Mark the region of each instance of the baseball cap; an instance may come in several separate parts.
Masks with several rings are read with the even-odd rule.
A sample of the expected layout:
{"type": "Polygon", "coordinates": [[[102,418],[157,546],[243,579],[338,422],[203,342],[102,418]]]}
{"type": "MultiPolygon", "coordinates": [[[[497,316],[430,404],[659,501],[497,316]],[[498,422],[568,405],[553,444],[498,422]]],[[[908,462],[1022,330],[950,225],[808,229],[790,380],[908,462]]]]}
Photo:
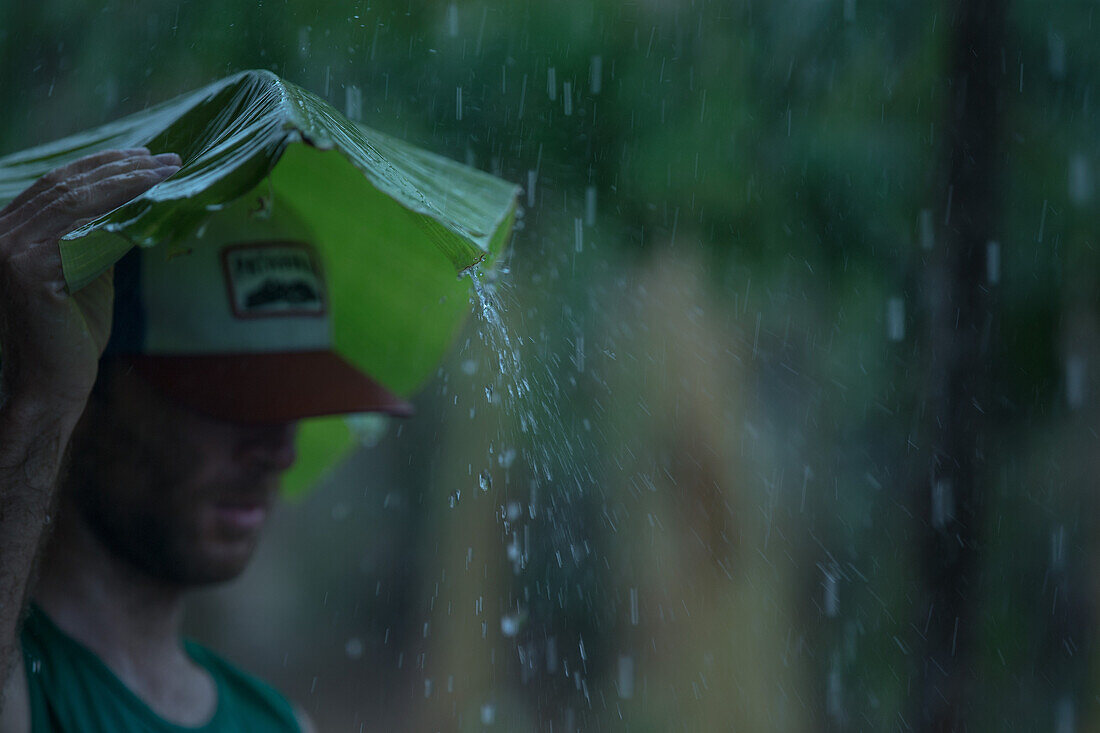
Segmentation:
{"type": "Polygon", "coordinates": [[[311,232],[289,208],[276,204],[256,207],[254,199],[216,213],[193,235],[170,246],[135,247],[115,265],[114,321],[105,356],[121,357],[171,400],[214,418],[243,423],[275,423],[325,415],[371,412],[411,416],[413,407],[335,352],[322,258],[311,243],[311,232]]]}

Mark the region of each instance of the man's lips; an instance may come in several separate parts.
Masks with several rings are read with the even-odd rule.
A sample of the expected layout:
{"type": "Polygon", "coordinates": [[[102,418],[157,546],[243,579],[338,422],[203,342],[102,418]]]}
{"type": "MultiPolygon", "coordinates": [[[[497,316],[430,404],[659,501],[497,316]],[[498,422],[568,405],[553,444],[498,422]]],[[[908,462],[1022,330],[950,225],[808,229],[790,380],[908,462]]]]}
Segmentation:
{"type": "Polygon", "coordinates": [[[249,531],[257,529],[264,523],[269,508],[263,503],[220,503],[214,505],[214,514],[219,524],[238,531],[249,531]]]}

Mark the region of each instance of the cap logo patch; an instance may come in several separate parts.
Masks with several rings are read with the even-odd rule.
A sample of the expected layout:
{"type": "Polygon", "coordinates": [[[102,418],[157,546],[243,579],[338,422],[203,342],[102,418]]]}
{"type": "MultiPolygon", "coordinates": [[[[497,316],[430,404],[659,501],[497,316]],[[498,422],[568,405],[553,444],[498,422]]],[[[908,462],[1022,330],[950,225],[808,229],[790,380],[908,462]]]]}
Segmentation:
{"type": "Polygon", "coordinates": [[[326,310],[322,277],[311,249],[305,243],[289,241],[255,242],[227,247],[223,250],[222,255],[230,301],[235,315],[239,318],[272,317],[303,315],[324,315],[326,310]]]}

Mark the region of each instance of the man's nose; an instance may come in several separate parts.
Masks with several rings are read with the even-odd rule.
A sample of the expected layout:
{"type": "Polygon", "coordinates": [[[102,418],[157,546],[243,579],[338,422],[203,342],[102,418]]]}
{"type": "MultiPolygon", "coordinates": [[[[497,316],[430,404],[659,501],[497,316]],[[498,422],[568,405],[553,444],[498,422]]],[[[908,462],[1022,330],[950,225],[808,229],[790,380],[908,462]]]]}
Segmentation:
{"type": "Polygon", "coordinates": [[[254,426],[247,428],[239,444],[238,451],[238,458],[268,470],[284,471],[290,468],[296,460],[295,438],[297,427],[296,422],[254,426]]]}

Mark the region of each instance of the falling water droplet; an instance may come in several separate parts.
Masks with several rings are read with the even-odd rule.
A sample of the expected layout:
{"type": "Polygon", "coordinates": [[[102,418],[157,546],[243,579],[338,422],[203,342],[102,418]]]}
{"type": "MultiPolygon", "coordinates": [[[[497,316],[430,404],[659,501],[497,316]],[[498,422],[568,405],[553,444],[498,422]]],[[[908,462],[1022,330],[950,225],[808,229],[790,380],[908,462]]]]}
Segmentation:
{"type": "Polygon", "coordinates": [[[479,476],[479,485],[482,491],[485,492],[489,491],[492,487],[492,477],[488,470],[483,470],[479,476]]]}
{"type": "Polygon", "coordinates": [[[895,342],[899,342],[904,339],[905,331],[905,312],[904,301],[899,297],[892,297],[888,300],[887,307],[887,334],[889,339],[895,342]]]}
{"type": "Polygon", "coordinates": [[[453,38],[458,36],[459,32],[459,20],[457,4],[453,2],[448,6],[447,22],[448,20],[448,35],[453,38]]]}
{"type": "Polygon", "coordinates": [[[527,176],[527,184],[526,188],[527,200],[527,206],[532,209],[535,205],[536,199],[535,199],[537,179],[537,171],[534,169],[529,169],[527,176]]]}
{"type": "Polygon", "coordinates": [[[824,610],[827,617],[832,618],[836,617],[838,610],[838,578],[836,572],[831,569],[826,569],[824,581],[824,610]]]}
{"type": "Polygon", "coordinates": [[[598,55],[590,57],[590,90],[593,95],[600,95],[602,84],[602,57],[598,55]]]}
{"type": "Polygon", "coordinates": [[[1086,359],[1077,353],[1067,358],[1065,366],[1066,396],[1068,406],[1074,410],[1081,408],[1085,402],[1086,392],[1086,359]]]}
{"type": "Polygon", "coordinates": [[[954,517],[954,500],[952,482],[947,479],[941,479],[934,482],[932,487],[931,504],[931,518],[934,529],[943,530],[954,517]]]}
{"type": "Polygon", "coordinates": [[[987,244],[987,282],[991,285],[995,285],[999,283],[1001,270],[1001,248],[999,242],[991,240],[987,244]]]}
{"type": "Polygon", "coordinates": [[[1064,38],[1052,30],[1048,32],[1049,58],[1049,70],[1052,78],[1056,80],[1061,80],[1065,77],[1066,71],[1066,44],[1064,38]]]}
{"type": "Polygon", "coordinates": [[[934,245],[934,234],[932,213],[931,209],[923,209],[920,213],[919,225],[920,241],[923,250],[931,250],[934,245]]]}
{"type": "Polygon", "coordinates": [[[345,113],[347,117],[355,121],[360,121],[362,117],[362,97],[361,90],[358,86],[352,85],[348,85],[345,89],[345,113]]]}
{"type": "Polygon", "coordinates": [[[1069,163],[1069,177],[1068,188],[1071,201],[1077,205],[1086,204],[1093,196],[1093,185],[1091,172],[1087,158],[1081,152],[1076,152],[1071,155],[1069,163]]]}
{"type": "Polygon", "coordinates": [[[621,699],[632,699],[634,690],[634,660],[632,655],[619,655],[618,662],[618,694],[621,699]]]}

